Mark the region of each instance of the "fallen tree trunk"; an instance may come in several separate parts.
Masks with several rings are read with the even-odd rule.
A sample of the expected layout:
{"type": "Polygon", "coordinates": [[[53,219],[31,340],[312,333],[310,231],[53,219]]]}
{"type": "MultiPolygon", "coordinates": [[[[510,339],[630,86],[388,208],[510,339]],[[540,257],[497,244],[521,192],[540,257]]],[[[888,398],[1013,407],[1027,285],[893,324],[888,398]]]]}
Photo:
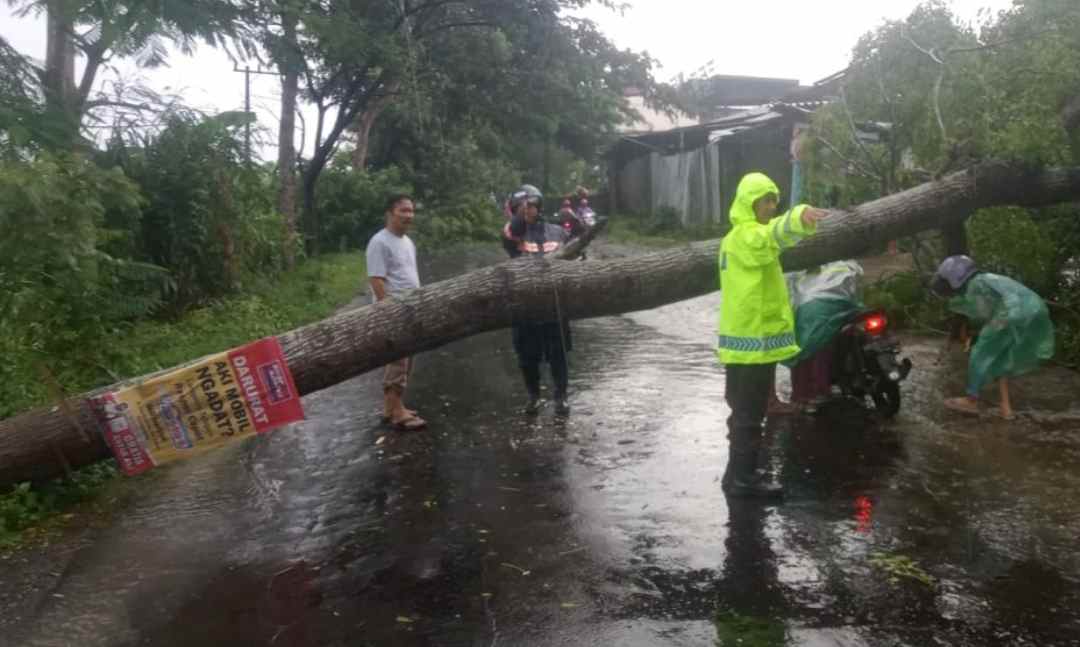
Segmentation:
{"type": "MultiPolygon", "coordinates": [[[[650,309],[717,290],[716,263],[719,239],[625,259],[585,263],[524,259],[499,264],[416,290],[403,299],[392,299],[343,313],[317,323],[278,336],[300,393],[311,393],[382,366],[395,359],[430,350],[465,337],[510,326],[515,319],[562,316],[579,319],[650,309]]],[[[834,211],[815,236],[783,254],[783,263],[791,271],[834,260],[858,257],[893,239],[958,223],[980,208],[998,205],[1039,206],[1080,199],[1080,168],[1035,170],[1001,163],[988,163],[846,211],[834,211]]],[[[66,407],[39,408],[0,422],[0,486],[63,474],[65,462],[77,467],[108,456],[100,435],[94,431],[95,422],[83,395],[69,400],[66,407]]]]}

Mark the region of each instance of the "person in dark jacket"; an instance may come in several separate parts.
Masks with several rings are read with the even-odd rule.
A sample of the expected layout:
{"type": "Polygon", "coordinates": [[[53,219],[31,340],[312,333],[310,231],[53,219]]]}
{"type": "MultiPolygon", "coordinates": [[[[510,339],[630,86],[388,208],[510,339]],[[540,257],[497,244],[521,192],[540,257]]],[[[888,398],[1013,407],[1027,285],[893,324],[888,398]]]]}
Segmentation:
{"type": "MultiPolygon", "coordinates": [[[[560,317],[553,321],[515,321],[513,325],[513,343],[525,381],[528,394],[527,413],[531,415],[538,413],[540,406],[540,366],[545,359],[550,365],[554,386],[555,409],[558,416],[570,413],[567,401],[568,379],[567,352],[572,349],[569,323],[560,317]]],[[[512,218],[503,228],[503,246],[512,258],[526,257],[539,258],[558,251],[569,240],[566,231],[558,225],[546,223],[542,220],[543,195],[535,186],[524,185],[511,195],[512,218]]]]}

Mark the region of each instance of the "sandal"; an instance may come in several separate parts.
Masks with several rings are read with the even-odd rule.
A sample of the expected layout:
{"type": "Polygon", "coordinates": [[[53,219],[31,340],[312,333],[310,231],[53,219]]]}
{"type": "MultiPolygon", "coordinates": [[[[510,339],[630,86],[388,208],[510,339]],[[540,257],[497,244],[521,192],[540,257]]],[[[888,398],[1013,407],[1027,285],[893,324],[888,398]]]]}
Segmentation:
{"type": "MultiPolygon", "coordinates": [[[[381,421],[383,424],[387,424],[391,423],[391,416],[384,413],[381,417],[381,421]]],[[[407,417],[416,417],[417,413],[415,410],[407,409],[406,410],[407,417]]]]}
{"type": "Polygon", "coordinates": [[[944,400],[944,406],[953,411],[970,415],[980,415],[979,405],[966,397],[956,397],[954,398],[948,398],[944,400]]]}
{"type": "Polygon", "coordinates": [[[426,421],[415,415],[413,415],[397,421],[391,421],[390,424],[395,430],[402,431],[416,431],[425,428],[427,425],[426,421]]]}

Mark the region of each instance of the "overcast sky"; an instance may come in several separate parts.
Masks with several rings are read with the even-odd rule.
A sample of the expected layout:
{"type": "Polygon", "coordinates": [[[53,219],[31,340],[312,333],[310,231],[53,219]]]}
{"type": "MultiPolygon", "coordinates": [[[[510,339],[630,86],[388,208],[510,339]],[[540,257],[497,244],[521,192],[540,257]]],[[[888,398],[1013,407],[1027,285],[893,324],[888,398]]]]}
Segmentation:
{"type": "MultiPolygon", "coordinates": [[[[851,50],[861,36],[886,20],[905,18],[920,0],[629,0],[630,8],[621,16],[598,6],[584,11],[620,46],[647,52],[663,66],[656,76],[666,81],[680,73],[691,74],[712,59],[714,73],[799,79],[805,85],[846,68],[851,50]]],[[[1013,0],[952,0],[955,14],[968,21],[977,19],[981,9],[997,11],[1011,7],[1013,0]]]]}
{"type": "MultiPolygon", "coordinates": [[[[596,22],[621,47],[647,52],[663,66],[656,72],[660,80],[668,80],[680,73],[690,74],[711,60],[714,73],[792,78],[808,84],[845,68],[851,49],[859,37],[885,20],[905,17],[920,0],[628,0],[629,7],[623,15],[595,6],[582,13],[596,22]]],[[[136,72],[148,85],[160,91],[181,94],[188,105],[211,112],[243,108],[243,74],[233,73],[233,65],[222,52],[204,47],[191,59],[175,53],[168,68],[136,72]]],[[[0,3],[0,34],[19,51],[38,60],[44,59],[45,27],[43,18],[16,18],[4,3],[0,3]]],[[[268,133],[268,143],[260,148],[262,157],[274,158],[280,84],[274,76],[252,76],[252,103],[268,133]]],[[[981,9],[999,10],[1011,7],[1011,0],[952,0],[955,12],[964,19],[975,20],[981,9]]],[[[310,151],[314,116],[307,109],[308,132],[306,148],[310,151]]],[[[131,66],[121,66],[126,74],[133,74],[131,66]]]]}

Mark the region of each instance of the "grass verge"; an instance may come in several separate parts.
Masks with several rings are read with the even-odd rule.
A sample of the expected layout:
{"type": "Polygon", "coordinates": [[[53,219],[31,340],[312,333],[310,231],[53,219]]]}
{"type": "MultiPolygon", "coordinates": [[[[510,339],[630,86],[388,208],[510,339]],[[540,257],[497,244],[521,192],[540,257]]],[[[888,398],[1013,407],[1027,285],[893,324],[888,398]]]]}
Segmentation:
{"type": "MultiPolygon", "coordinates": [[[[177,321],[143,321],[111,338],[102,340],[104,347],[112,348],[109,373],[115,381],[177,365],[195,358],[229,349],[253,340],[283,332],[324,318],[352,299],[365,281],[364,255],[358,252],[329,255],[307,262],[291,273],[252,287],[244,294],[225,299],[211,306],[193,311],[177,321]]],[[[112,460],[78,469],[72,479],[60,479],[40,484],[21,483],[12,490],[0,495],[0,551],[14,549],[62,527],[74,506],[95,501],[119,473],[112,460]]],[[[100,374],[88,374],[67,387],[72,391],[85,391],[102,385],[100,374]]],[[[45,404],[40,400],[21,403],[23,409],[45,404]]]]}
{"type": "Polygon", "coordinates": [[[662,248],[678,246],[691,242],[723,237],[724,232],[719,226],[703,225],[684,228],[680,227],[660,227],[633,217],[623,217],[617,216],[610,219],[606,234],[610,242],[649,248],[662,248]]]}

